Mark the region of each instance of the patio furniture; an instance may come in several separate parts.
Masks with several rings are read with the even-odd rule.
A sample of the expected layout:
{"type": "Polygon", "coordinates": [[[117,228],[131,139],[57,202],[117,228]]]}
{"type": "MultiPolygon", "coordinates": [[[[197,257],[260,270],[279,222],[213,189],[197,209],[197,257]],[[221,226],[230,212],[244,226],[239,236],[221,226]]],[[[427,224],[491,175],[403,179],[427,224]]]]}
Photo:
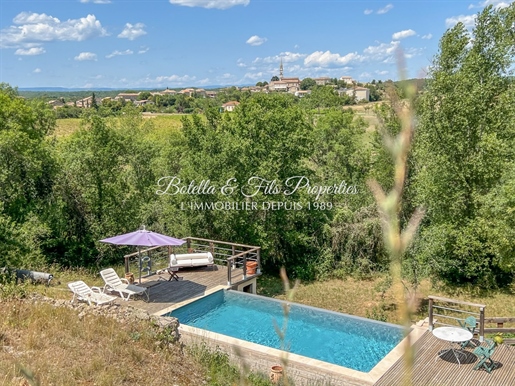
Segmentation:
{"type": "Polygon", "coordinates": [[[468,330],[457,327],[440,327],[433,330],[433,335],[437,338],[445,341],[449,343],[449,348],[441,351],[436,359],[439,357],[441,357],[450,351],[452,352],[457,361],[459,366],[461,365],[459,359],[458,354],[465,355],[466,357],[466,353],[464,353],[459,350],[455,349],[454,344],[456,343],[461,344],[462,342],[469,341],[473,337],[472,333],[468,330]]]}
{"type": "MultiPolygon", "coordinates": [[[[474,316],[470,316],[463,320],[464,321],[458,320],[458,322],[462,328],[466,329],[472,333],[472,336],[474,333],[476,328],[477,322],[475,317],[474,316]]],[[[472,345],[472,342],[473,341],[469,340],[461,343],[461,348],[465,348],[469,345],[472,345]]]]}
{"type": "Polygon", "coordinates": [[[201,253],[175,254],[170,254],[170,267],[172,268],[179,267],[177,268],[187,267],[210,266],[214,266],[214,261],[211,252],[205,252],[201,253]]]}
{"type": "Polygon", "coordinates": [[[169,267],[164,270],[170,275],[168,281],[172,281],[172,279],[178,281],[179,279],[177,273],[179,270],[179,268],[177,267],[169,267]]]}
{"type": "Polygon", "coordinates": [[[116,297],[105,294],[99,287],[90,287],[82,281],[76,281],[68,284],[68,286],[73,293],[72,304],[76,298],[80,301],[86,301],[90,305],[93,303],[99,305],[107,303],[114,301],[116,297]]]}
{"type": "Polygon", "coordinates": [[[488,347],[480,346],[476,347],[473,352],[478,358],[479,362],[474,366],[474,370],[478,370],[484,368],[489,374],[496,367],[496,363],[491,359],[491,356],[494,352],[496,348],[496,343],[492,340],[487,340],[488,347]]]}
{"type": "Polygon", "coordinates": [[[148,288],[141,287],[133,284],[130,284],[128,280],[124,278],[120,278],[113,268],[109,268],[101,271],[100,273],[105,283],[104,291],[114,291],[119,293],[120,297],[124,300],[128,301],[132,295],[146,295],[148,302],[149,298],[148,288]],[[123,297],[125,293],[126,297],[123,297]]]}

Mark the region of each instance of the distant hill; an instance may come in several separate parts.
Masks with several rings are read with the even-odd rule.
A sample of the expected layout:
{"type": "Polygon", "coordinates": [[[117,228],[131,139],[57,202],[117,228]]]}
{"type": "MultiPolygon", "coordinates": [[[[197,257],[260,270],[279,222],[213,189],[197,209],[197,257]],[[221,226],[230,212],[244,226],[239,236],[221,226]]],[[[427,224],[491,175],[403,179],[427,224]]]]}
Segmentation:
{"type": "MultiPolygon", "coordinates": [[[[167,87],[140,88],[109,88],[105,87],[89,88],[77,88],[55,87],[18,87],[18,91],[23,92],[85,92],[108,91],[117,91],[121,92],[129,90],[138,91],[154,91],[163,90],[167,87]]],[[[209,86],[175,87],[169,87],[170,89],[174,89],[178,90],[186,88],[218,89],[231,87],[232,86],[214,85],[209,86]]],[[[237,87],[248,87],[252,85],[240,85],[237,87]]]]}
{"type": "MultiPolygon", "coordinates": [[[[114,91],[121,90],[123,89],[109,88],[76,88],[54,87],[33,87],[23,88],[19,87],[17,91],[23,92],[27,91],[28,92],[83,92],[106,91],[114,91]]],[[[153,90],[151,89],[139,89],[142,90],[153,90]]]]}

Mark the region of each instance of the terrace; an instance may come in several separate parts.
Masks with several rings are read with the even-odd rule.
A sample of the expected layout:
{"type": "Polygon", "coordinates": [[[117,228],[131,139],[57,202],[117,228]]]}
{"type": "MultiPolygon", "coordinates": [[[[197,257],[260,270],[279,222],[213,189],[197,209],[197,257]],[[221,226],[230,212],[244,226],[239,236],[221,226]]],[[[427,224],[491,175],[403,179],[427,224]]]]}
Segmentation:
{"type": "MultiPolygon", "coordinates": [[[[289,373],[298,385],[307,385],[314,380],[318,382],[328,382],[332,385],[360,385],[381,386],[402,385],[406,380],[407,374],[411,373],[410,386],[452,386],[466,384],[470,386],[493,386],[510,384],[515,377],[515,347],[505,344],[498,346],[492,357],[499,366],[491,372],[472,370],[477,361],[472,348],[465,349],[459,364],[452,353],[438,355],[450,346],[432,335],[431,330],[438,325],[457,325],[457,319],[462,319],[467,314],[478,316],[477,342],[482,341],[485,334],[498,332],[503,323],[513,322],[512,318],[485,318],[485,305],[473,304],[430,296],[429,317],[422,326],[413,326],[412,339],[415,356],[413,368],[408,372],[405,368],[402,343],[398,346],[368,374],[299,356],[289,354],[289,373]],[[496,324],[496,328],[488,328],[488,324],[496,324]],[[479,308],[478,313],[473,308],[479,308]]],[[[253,275],[247,274],[247,263],[255,260],[260,268],[260,247],[189,237],[184,247],[166,248],[151,248],[142,252],[149,259],[143,258],[141,285],[150,287],[150,298],[148,302],[137,300],[131,304],[150,313],[161,315],[221,288],[229,288],[255,293],[257,276],[261,275],[259,270],[253,275]],[[170,253],[207,252],[213,253],[216,264],[212,267],[181,268],[178,274],[181,279],[168,281],[168,272],[157,274],[158,270],[167,266],[170,253]]],[[[216,347],[223,348],[236,363],[245,363],[252,369],[263,371],[280,362],[281,353],[277,350],[204,331],[199,332],[188,326],[181,326],[182,340],[196,343],[200,339],[216,347]]],[[[126,256],[126,271],[136,272],[139,260],[136,253],[126,256]]],[[[514,332],[508,328],[502,328],[506,333],[514,332]]]]}
{"type": "MultiPolygon", "coordinates": [[[[261,274],[260,247],[214,240],[191,237],[187,237],[185,247],[153,247],[141,251],[142,258],[141,267],[142,272],[141,285],[149,288],[150,297],[148,302],[141,300],[136,300],[133,305],[152,314],[161,314],[220,288],[230,288],[242,291],[256,293],[256,280],[261,274]],[[169,266],[169,257],[171,253],[190,253],[192,252],[211,252],[216,263],[212,266],[187,268],[181,268],[177,273],[180,280],[169,280],[170,276],[165,272],[157,273],[169,266]],[[248,266],[250,262],[257,262],[257,271],[251,275],[248,266]]],[[[138,252],[125,256],[125,272],[138,272],[140,263],[138,252]]],[[[139,280],[139,274],[135,274],[137,284],[139,280]]]]}

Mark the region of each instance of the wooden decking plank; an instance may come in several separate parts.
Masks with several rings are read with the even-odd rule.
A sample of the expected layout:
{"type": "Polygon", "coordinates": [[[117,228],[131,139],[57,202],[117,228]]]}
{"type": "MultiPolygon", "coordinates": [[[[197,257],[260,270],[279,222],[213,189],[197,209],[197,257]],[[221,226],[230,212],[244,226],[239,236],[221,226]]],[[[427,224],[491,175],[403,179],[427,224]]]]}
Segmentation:
{"type": "MultiPolygon", "coordinates": [[[[177,273],[179,277],[179,281],[174,280],[168,281],[169,275],[166,273],[158,275],[157,274],[142,278],[142,285],[149,287],[150,298],[148,302],[141,299],[131,301],[131,305],[137,308],[142,309],[152,314],[157,313],[181,302],[201,296],[213,288],[220,286],[227,286],[227,267],[216,265],[212,267],[200,267],[188,269],[181,268],[177,273]]],[[[232,283],[236,283],[243,280],[243,276],[242,269],[232,269],[231,276],[232,283]]]]}
{"type": "MultiPolygon", "coordinates": [[[[506,345],[498,346],[491,358],[502,365],[494,370],[490,374],[482,370],[472,370],[477,361],[472,348],[465,350],[466,356],[460,356],[460,367],[451,352],[438,359],[438,353],[442,350],[449,348],[447,344],[435,338],[430,332],[426,332],[415,345],[415,360],[413,370],[413,375],[410,386],[454,386],[458,385],[477,386],[501,386],[514,384],[515,376],[515,347],[506,345]]],[[[404,373],[404,358],[400,358],[376,383],[375,386],[385,386],[402,385],[404,373]]]]}

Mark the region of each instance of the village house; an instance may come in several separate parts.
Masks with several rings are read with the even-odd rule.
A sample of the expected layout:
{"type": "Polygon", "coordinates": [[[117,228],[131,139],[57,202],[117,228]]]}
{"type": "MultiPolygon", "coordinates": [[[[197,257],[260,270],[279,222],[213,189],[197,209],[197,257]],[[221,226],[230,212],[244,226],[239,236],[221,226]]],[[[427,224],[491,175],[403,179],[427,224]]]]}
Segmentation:
{"type": "Polygon", "coordinates": [[[126,102],[133,102],[137,100],[139,96],[140,93],[120,93],[113,99],[118,100],[122,100],[126,102]]]}
{"type": "Polygon", "coordinates": [[[281,58],[279,81],[271,81],[268,86],[268,91],[280,91],[285,92],[294,93],[300,89],[300,79],[297,77],[283,77],[283,66],[281,58]]]}
{"type": "Polygon", "coordinates": [[[226,103],[225,102],[222,106],[222,109],[227,112],[232,112],[240,103],[237,101],[230,101],[226,103]]]}
{"type": "Polygon", "coordinates": [[[339,80],[344,81],[345,83],[350,85],[354,83],[355,82],[351,76],[341,76],[339,80]]]}
{"type": "Polygon", "coordinates": [[[307,95],[311,94],[311,90],[299,90],[295,92],[294,95],[300,98],[305,97],[303,96],[307,95]]]}
{"type": "Polygon", "coordinates": [[[320,77],[318,78],[314,78],[313,80],[315,81],[316,85],[322,86],[331,83],[331,78],[327,77],[320,77]]]}
{"type": "Polygon", "coordinates": [[[56,99],[58,100],[52,100],[47,103],[55,109],[59,107],[61,107],[65,105],[64,101],[60,99],[56,99]]]}
{"type": "Polygon", "coordinates": [[[355,87],[351,88],[342,88],[337,90],[339,96],[346,95],[350,96],[351,97],[355,97],[356,102],[363,101],[361,100],[369,101],[370,99],[370,91],[368,88],[362,87],[355,87]]]}
{"type": "Polygon", "coordinates": [[[195,92],[195,89],[191,88],[186,88],[188,89],[184,89],[180,91],[179,90],[179,94],[182,94],[186,96],[192,97],[195,92]]]}
{"type": "Polygon", "coordinates": [[[84,98],[75,102],[76,107],[83,108],[88,108],[92,107],[93,101],[93,96],[89,96],[89,97],[84,98]]]}
{"type": "Polygon", "coordinates": [[[168,88],[160,93],[163,95],[174,95],[178,93],[174,90],[168,89],[168,88]]]}

